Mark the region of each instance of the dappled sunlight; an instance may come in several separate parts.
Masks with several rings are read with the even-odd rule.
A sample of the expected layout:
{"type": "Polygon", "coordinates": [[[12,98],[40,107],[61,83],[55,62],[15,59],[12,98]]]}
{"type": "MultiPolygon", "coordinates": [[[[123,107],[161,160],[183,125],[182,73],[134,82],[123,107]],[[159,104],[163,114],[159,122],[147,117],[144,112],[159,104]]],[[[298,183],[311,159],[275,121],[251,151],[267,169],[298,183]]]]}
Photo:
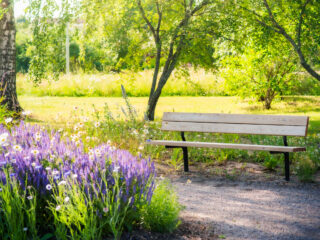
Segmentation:
{"type": "Polygon", "coordinates": [[[178,192],[183,204],[187,204],[187,208],[183,214],[193,216],[206,221],[213,222],[216,226],[218,234],[224,234],[227,239],[255,239],[256,237],[260,239],[275,239],[280,236],[289,238],[292,236],[307,239],[314,233],[315,240],[317,235],[315,225],[320,221],[318,213],[320,209],[320,205],[313,201],[319,202],[320,196],[315,192],[307,194],[304,189],[286,186],[286,187],[277,186],[276,184],[268,186],[264,184],[257,183],[245,184],[242,182],[237,183],[233,186],[224,185],[224,186],[215,187],[215,180],[210,180],[200,184],[191,182],[187,183],[175,183],[178,192]],[[232,231],[232,237],[227,235],[232,231]]]}

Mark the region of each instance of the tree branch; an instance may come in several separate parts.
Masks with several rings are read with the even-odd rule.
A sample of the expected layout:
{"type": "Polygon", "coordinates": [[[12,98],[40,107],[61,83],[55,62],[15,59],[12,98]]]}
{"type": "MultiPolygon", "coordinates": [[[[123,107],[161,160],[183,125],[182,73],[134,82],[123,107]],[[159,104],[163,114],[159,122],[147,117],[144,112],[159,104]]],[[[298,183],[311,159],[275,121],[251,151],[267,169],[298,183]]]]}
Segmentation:
{"type": "Polygon", "coordinates": [[[296,38],[297,44],[300,50],[301,48],[301,31],[303,20],[303,16],[305,12],[306,8],[306,6],[312,1],[310,0],[306,0],[306,1],[302,7],[301,10],[299,19],[299,23],[297,27],[297,33],[296,38]]]}
{"type": "Polygon", "coordinates": [[[147,24],[154,37],[155,40],[156,38],[156,32],[154,28],[148,18],[147,18],[144,10],[141,3],[141,0],[137,0],[137,4],[140,12],[143,18],[147,24]]]}

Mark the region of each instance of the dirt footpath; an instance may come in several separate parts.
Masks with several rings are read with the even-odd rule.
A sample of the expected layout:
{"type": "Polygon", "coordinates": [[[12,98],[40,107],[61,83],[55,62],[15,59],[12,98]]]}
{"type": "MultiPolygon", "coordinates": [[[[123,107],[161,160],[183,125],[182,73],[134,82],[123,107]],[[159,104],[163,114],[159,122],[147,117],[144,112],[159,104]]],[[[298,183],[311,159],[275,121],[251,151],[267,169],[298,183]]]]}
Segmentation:
{"type": "Polygon", "coordinates": [[[172,179],[181,203],[187,207],[182,213],[182,217],[197,219],[213,226],[215,230],[215,235],[227,239],[267,239],[313,240],[320,239],[320,188],[319,184],[304,184],[292,182],[287,184],[285,181],[266,182],[219,179],[212,179],[203,177],[185,176],[179,176],[172,179]]]}
{"type": "Polygon", "coordinates": [[[176,172],[159,166],[159,174],[170,178],[175,188],[181,203],[186,207],[182,214],[183,219],[199,223],[208,234],[204,232],[198,235],[194,233],[192,238],[185,237],[181,239],[228,239],[232,240],[249,239],[270,240],[274,239],[281,240],[320,240],[320,176],[315,183],[300,183],[294,175],[289,183],[283,179],[282,173],[267,173],[260,165],[252,164],[246,164],[246,168],[233,162],[227,166],[223,166],[223,171],[217,170],[217,167],[191,168],[191,173],[176,172]],[[229,168],[233,175],[216,175],[217,172],[227,172],[229,168]]]}

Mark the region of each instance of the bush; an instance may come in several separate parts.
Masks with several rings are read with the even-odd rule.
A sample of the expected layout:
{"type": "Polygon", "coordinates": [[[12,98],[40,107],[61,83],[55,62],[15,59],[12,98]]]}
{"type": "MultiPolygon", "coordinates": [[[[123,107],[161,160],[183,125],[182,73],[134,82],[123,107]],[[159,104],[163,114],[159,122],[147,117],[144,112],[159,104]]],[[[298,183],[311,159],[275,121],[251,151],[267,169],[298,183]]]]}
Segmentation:
{"type": "Polygon", "coordinates": [[[48,132],[42,127],[36,125],[31,126],[22,122],[17,126],[12,126],[10,130],[0,124],[0,209],[4,209],[0,214],[1,239],[9,238],[14,239],[32,239],[54,233],[58,239],[103,239],[111,235],[119,239],[123,230],[130,228],[139,221],[137,208],[149,203],[152,197],[154,186],[155,167],[149,160],[138,159],[126,151],[117,149],[109,144],[103,144],[87,150],[86,152],[80,136],[84,137],[83,126],[78,125],[77,134],[61,136],[59,132],[54,131],[48,132]],[[11,211],[13,205],[16,209],[13,216],[11,211]]]}
{"type": "Polygon", "coordinates": [[[171,232],[175,230],[179,226],[180,222],[178,218],[179,214],[183,207],[178,203],[178,199],[174,191],[172,186],[170,185],[169,181],[161,181],[157,186],[154,192],[153,197],[149,205],[145,205],[141,210],[141,214],[143,221],[143,226],[147,229],[157,232],[171,232]]]}

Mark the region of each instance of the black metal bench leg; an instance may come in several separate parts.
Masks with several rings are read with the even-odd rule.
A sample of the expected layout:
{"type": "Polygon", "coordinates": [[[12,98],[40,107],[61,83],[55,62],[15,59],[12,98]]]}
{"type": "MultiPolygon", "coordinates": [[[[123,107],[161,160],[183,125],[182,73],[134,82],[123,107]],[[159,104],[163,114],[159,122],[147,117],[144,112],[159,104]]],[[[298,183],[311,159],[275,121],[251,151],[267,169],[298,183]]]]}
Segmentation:
{"type": "Polygon", "coordinates": [[[284,152],[285,166],[285,177],[286,181],[289,181],[290,179],[290,165],[289,158],[289,154],[287,151],[285,154],[284,152]]]}
{"type": "Polygon", "coordinates": [[[182,149],[183,151],[184,165],[184,171],[187,172],[189,171],[188,160],[188,151],[187,147],[183,147],[182,149]]]}

